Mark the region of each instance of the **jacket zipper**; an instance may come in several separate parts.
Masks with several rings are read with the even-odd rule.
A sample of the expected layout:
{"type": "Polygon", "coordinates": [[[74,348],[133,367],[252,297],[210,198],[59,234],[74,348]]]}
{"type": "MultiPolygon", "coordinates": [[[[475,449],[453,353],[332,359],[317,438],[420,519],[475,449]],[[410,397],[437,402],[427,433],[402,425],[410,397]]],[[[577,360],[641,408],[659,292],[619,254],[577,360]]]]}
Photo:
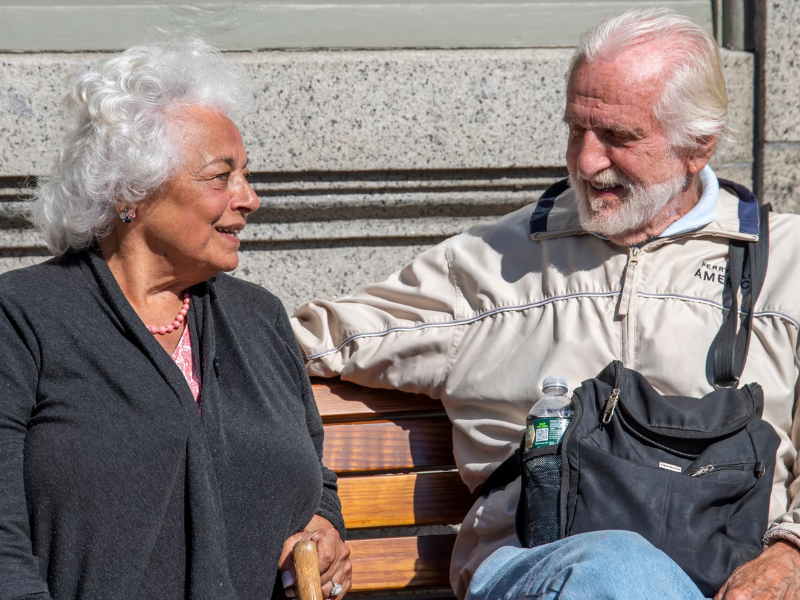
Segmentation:
{"type": "Polygon", "coordinates": [[[635,294],[635,287],[636,271],[639,261],[641,252],[640,247],[633,247],[629,248],[629,254],[620,302],[618,309],[618,316],[626,316],[629,312],[632,301],[635,294]]]}
{"type": "Polygon", "coordinates": [[[700,468],[689,475],[692,477],[701,477],[717,471],[731,471],[735,470],[740,471],[747,471],[752,469],[753,474],[757,479],[764,475],[766,467],[764,462],[759,461],[757,462],[753,462],[733,463],[717,465],[708,465],[700,468]]]}
{"type": "Polygon", "coordinates": [[[639,281],[640,263],[643,251],[638,247],[631,247],[630,249],[617,312],[618,316],[622,321],[623,331],[623,340],[622,357],[626,367],[635,368],[635,347],[636,303],[639,281]]]}

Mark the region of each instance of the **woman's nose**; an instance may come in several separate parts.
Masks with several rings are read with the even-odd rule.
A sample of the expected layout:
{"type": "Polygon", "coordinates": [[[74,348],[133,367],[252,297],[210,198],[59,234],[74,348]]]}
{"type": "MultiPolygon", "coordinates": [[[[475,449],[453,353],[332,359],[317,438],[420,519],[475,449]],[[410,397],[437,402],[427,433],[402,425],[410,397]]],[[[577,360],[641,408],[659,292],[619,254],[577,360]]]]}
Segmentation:
{"type": "Polygon", "coordinates": [[[260,205],[260,201],[256,193],[250,184],[248,180],[243,177],[242,182],[237,188],[231,206],[232,209],[242,211],[246,216],[258,209],[260,205]]]}

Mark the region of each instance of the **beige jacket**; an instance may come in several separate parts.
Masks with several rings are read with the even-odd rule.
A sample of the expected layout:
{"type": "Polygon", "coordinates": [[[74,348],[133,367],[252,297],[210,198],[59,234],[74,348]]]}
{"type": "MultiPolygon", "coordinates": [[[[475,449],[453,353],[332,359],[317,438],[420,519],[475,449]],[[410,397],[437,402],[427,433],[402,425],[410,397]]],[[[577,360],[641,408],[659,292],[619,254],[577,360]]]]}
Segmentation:
{"type": "MultiPolygon", "coordinates": [[[[382,283],[366,286],[350,296],[332,302],[315,300],[299,310],[292,322],[306,357],[310,375],[334,376],[375,388],[395,388],[441,399],[454,426],[454,451],[460,475],[473,490],[518,446],[529,409],[541,395],[542,380],[548,375],[565,375],[572,390],[616,358],[643,374],[661,393],[699,397],[711,391],[709,349],[722,321],[723,286],[729,237],[749,241],[757,237],[757,208],[722,190],[715,220],[698,231],[648,242],[637,252],[586,233],[579,225],[572,191],[559,195],[550,211],[545,202],[525,207],[490,225],[477,226],[427,251],[382,283]]],[[[781,436],[769,520],[800,524],[796,455],[800,442],[800,425],[794,409],[799,392],[797,347],[800,324],[800,216],[772,214],[769,268],[757,308],[749,356],[741,381],[761,383],[765,396],[764,416],[781,436]]],[[[474,504],[462,526],[452,557],[451,583],[459,598],[464,598],[470,579],[480,563],[501,545],[518,545],[514,530],[514,515],[519,493],[519,480],[474,504]]],[[[778,536],[800,540],[800,525],[783,525],[778,536]]]]}

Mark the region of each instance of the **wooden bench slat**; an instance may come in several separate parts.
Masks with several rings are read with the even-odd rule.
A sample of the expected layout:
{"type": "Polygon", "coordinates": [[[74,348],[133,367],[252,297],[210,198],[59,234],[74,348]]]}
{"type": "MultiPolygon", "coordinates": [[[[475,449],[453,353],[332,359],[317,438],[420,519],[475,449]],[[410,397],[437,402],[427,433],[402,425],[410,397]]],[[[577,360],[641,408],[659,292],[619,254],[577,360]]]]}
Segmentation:
{"type": "Polygon", "coordinates": [[[353,569],[353,591],[373,591],[417,587],[441,586],[449,584],[449,567],[451,555],[456,536],[452,535],[408,537],[348,541],[351,552],[351,558],[353,569]]]}
{"type": "MultiPolygon", "coordinates": [[[[312,378],[312,387],[325,428],[324,463],[341,475],[339,493],[343,503],[343,513],[347,527],[351,529],[432,525],[460,522],[471,507],[471,496],[457,474],[452,472],[412,473],[407,471],[432,471],[450,468],[455,462],[452,453],[452,427],[440,402],[421,395],[365,388],[337,379],[312,378]]],[[[349,543],[353,568],[353,591],[366,593],[407,588],[449,586],[449,566],[455,535],[433,536],[354,540],[349,543]]]]}
{"type": "Polygon", "coordinates": [[[337,378],[329,379],[315,377],[311,378],[312,388],[319,411],[324,421],[339,418],[355,419],[360,417],[373,418],[377,416],[414,412],[433,411],[444,411],[442,403],[422,394],[412,394],[393,390],[375,389],[367,388],[343,381],[337,378]]]}
{"type": "Polygon", "coordinates": [[[452,427],[447,417],[428,418],[415,418],[356,423],[332,424],[325,426],[323,461],[328,468],[338,473],[378,471],[398,471],[429,467],[447,467],[455,464],[452,452],[452,427]]]}
{"type": "Polygon", "coordinates": [[[457,472],[445,472],[344,478],[339,479],[339,495],[346,527],[350,529],[451,524],[462,522],[473,503],[469,490],[463,483],[457,472]]]}

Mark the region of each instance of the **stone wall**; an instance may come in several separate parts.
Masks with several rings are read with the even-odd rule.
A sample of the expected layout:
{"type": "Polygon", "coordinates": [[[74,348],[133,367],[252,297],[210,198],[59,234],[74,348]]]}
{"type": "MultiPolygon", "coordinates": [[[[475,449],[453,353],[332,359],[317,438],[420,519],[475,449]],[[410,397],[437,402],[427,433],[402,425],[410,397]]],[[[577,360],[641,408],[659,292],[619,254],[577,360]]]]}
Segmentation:
{"type": "MultiPolygon", "coordinates": [[[[491,220],[536,200],[547,186],[565,175],[564,77],[571,49],[507,49],[503,50],[439,50],[264,52],[227,55],[250,72],[256,84],[255,108],[241,126],[262,205],[243,234],[241,262],[235,274],[263,285],[281,297],[290,312],[312,297],[337,297],[399,268],[424,249],[477,223],[491,220]]],[[[27,178],[46,173],[61,137],[61,124],[58,100],[68,73],[100,58],[98,54],[0,54],[0,244],[0,272],[46,259],[39,234],[25,226],[27,178]]],[[[753,170],[754,58],[752,53],[724,51],[724,64],[737,138],[719,150],[711,163],[719,175],[752,186],[753,170]]],[[[800,125],[784,135],[800,134],[800,125]]],[[[785,96],[797,106],[797,97],[785,96]]]]}
{"type": "Polygon", "coordinates": [[[800,185],[800,68],[800,7],[795,0],[763,0],[758,3],[759,36],[758,51],[761,61],[759,72],[759,132],[757,166],[761,175],[760,190],[763,200],[771,202],[776,210],[783,212],[800,212],[800,198],[797,192],[800,185]]]}

